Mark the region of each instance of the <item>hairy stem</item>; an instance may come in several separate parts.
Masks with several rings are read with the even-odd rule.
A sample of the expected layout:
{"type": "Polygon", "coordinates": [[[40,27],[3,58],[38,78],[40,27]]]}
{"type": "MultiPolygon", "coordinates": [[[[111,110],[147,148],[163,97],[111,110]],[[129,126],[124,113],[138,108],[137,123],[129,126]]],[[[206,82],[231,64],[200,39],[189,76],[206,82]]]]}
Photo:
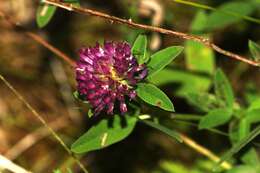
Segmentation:
{"type": "Polygon", "coordinates": [[[142,24],[133,22],[131,19],[126,20],[118,17],[112,16],[108,14],[86,8],[77,7],[71,4],[63,3],[52,0],[42,0],[47,4],[48,4],[56,6],[62,8],[66,10],[71,11],[82,14],[95,16],[103,18],[110,21],[112,23],[116,23],[128,25],[130,27],[142,29],[154,32],[162,33],[163,34],[175,36],[184,39],[188,40],[192,40],[203,44],[213,49],[217,52],[231,58],[247,63],[251,65],[260,67],[260,62],[254,61],[242,56],[223,49],[219,47],[213,43],[208,39],[204,37],[189,34],[176,31],[153,26],[147,25],[142,24]]]}

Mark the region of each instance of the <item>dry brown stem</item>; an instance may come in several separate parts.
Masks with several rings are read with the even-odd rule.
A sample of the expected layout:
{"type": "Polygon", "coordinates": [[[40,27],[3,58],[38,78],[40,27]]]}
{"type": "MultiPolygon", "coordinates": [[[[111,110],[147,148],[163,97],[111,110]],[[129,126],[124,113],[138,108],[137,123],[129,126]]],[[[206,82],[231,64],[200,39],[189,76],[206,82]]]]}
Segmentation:
{"type": "Polygon", "coordinates": [[[150,31],[178,37],[183,39],[195,41],[203,44],[211,48],[217,52],[226,56],[230,58],[238,60],[246,63],[251,65],[260,67],[260,62],[253,61],[248,58],[242,56],[223,49],[219,47],[213,43],[208,39],[204,37],[189,34],[176,31],[162,28],[154,26],[146,25],[138,23],[133,22],[131,19],[126,20],[118,17],[112,16],[108,14],[93,10],[87,8],[77,7],[71,4],[68,4],[59,2],[52,0],[44,0],[45,3],[59,7],[69,11],[71,11],[82,14],[96,16],[110,21],[110,23],[116,23],[128,25],[130,27],[147,30],[150,31]]]}
{"type": "Polygon", "coordinates": [[[75,63],[75,61],[67,55],[57,48],[48,43],[47,41],[35,33],[32,32],[27,30],[21,26],[18,22],[14,22],[11,18],[11,17],[5,14],[4,12],[0,11],[0,17],[4,18],[10,25],[12,27],[16,29],[17,29],[22,32],[27,36],[28,36],[46,48],[52,52],[71,66],[74,67],[75,63]]]}

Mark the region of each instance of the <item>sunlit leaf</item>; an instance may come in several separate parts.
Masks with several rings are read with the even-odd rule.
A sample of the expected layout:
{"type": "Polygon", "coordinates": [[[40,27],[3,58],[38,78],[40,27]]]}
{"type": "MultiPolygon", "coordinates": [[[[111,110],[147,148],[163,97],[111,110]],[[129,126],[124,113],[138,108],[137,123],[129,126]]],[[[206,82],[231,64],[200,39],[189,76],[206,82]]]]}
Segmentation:
{"type": "Polygon", "coordinates": [[[92,127],[84,134],[72,144],[71,149],[73,152],[78,153],[83,153],[104,148],[122,140],[128,136],[133,130],[135,126],[137,119],[135,116],[123,115],[125,116],[115,115],[114,114],[113,119],[105,119],[101,120],[98,124],[92,127]]]}
{"type": "Polygon", "coordinates": [[[207,14],[202,10],[201,10],[197,12],[196,15],[193,20],[191,26],[190,31],[191,29],[191,33],[196,34],[202,34],[200,33],[204,30],[206,25],[207,25],[207,14]]]}
{"type": "Polygon", "coordinates": [[[57,169],[52,172],[54,173],[62,173],[60,169],[57,169]]]}
{"type": "Polygon", "coordinates": [[[260,59],[260,45],[255,42],[251,40],[249,40],[249,48],[253,58],[255,61],[259,61],[260,59]]]}
{"type": "Polygon", "coordinates": [[[255,8],[254,7],[253,5],[247,2],[227,2],[229,3],[224,3],[224,4],[217,8],[217,10],[212,12],[208,17],[207,22],[207,28],[210,29],[214,29],[221,28],[239,21],[245,17],[242,17],[251,14],[255,8]]]}
{"type": "Polygon", "coordinates": [[[218,108],[220,108],[223,103],[222,103],[217,99],[216,99],[215,95],[207,93],[199,92],[196,92],[192,93],[188,93],[186,97],[189,103],[203,111],[208,112],[211,110],[218,108]]]}
{"type": "Polygon", "coordinates": [[[166,94],[154,85],[145,83],[139,83],[137,87],[137,95],[143,100],[147,103],[165,110],[174,112],[174,107],[171,101],[166,94]]]}
{"type": "Polygon", "coordinates": [[[147,42],[147,38],[146,35],[142,35],[142,34],[138,36],[133,45],[132,50],[131,50],[133,55],[137,58],[138,64],[142,64],[146,62],[149,59],[146,59],[147,42]]]}
{"type": "Polygon", "coordinates": [[[89,108],[88,113],[88,117],[91,118],[94,114],[91,108],[90,110],[89,108]]]}
{"type": "Polygon", "coordinates": [[[225,102],[227,107],[231,109],[233,109],[234,100],[234,96],[232,88],[226,76],[223,72],[222,70],[218,69],[215,75],[214,84],[215,90],[215,94],[216,92],[217,97],[225,102]]]}
{"type": "MultiPolygon", "coordinates": [[[[185,60],[187,68],[192,71],[195,72],[210,76],[212,75],[214,70],[215,70],[215,59],[213,51],[207,47],[200,43],[199,43],[192,41],[186,41],[185,52],[185,60]]],[[[205,91],[209,89],[211,85],[212,79],[211,81],[210,77],[206,78],[205,77],[201,75],[200,79],[199,76],[197,77],[192,78],[189,82],[194,84],[198,82],[201,87],[201,88],[205,88],[205,91]]]]}
{"type": "MultiPolygon", "coordinates": [[[[193,41],[189,41],[191,40],[185,42],[185,63],[187,68],[193,72],[203,74],[203,75],[192,78],[188,81],[195,85],[200,85],[200,87],[199,91],[203,90],[204,88],[206,92],[210,87],[212,82],[212,79],[210,78],[215,70],[215,57],[214,53],[211,49],[200,43],[193,41]],[[205,76],[210,76],[207,78],[203,77],[205,76]]],[[[195,34],[199,34],[201,35],[207,23],[207,16],[205,12],[203,11],[199,11],[196,15],[191,25],[191,33],[195,34]]],[[[207,37],[209,36],[203,35],[203,37],[207,37]]]]}
{"type": "MultiPolygon", "coordinates": [[[[191,169],[189,169],[182,164],[177,162],[164,161],[161,163],[160,164],[161,169],[165,170],[164,171],[160,173],[191,173],[190,170],[191,169]]],[[[197,173],[199,173],[198,171],[197,173]]]]}
{"type": "Polygon", "coordinates": [[[168,84],[172,86],[172,90],[173,92],[174,90],[174,94],[179,96],[186,97],[187,93],[195,93],[204,92],[208,90],[208,86],[206,85],[202,82],[200,81],[207,81],[211,79],[212,78],[204,75],[196,74],[190,72],[186,70],[182,70],[176,69],[165,68],[151,77],[149,80],[156,85],[164,85],[168,84]],[[174,85],[177,87],[173,87],[174,85]]]}
{"type": "Polygon", "coordinates": [[[43,27],[47,25],[52,18],[56,10],[56,7],[51,5],[45,4],[40,4],[40,5],[37,10],[36,16],[36,20],[38,27],[42,28],[43,27]]]}
{"type": "Polygon", "coordinates": [[[186,42],[185,53],[186,57],[185,58],[187,68],[194,71],[203,73],[208,74],[208,75],[213,74],[215,67],[215,58],[214,53],[212,50],[200,43],[199,43],[192,41],[188,41],[186,42]]]}
{"type": "Polygon", "coordinates": [[[258,166],[256,165],[260,166],[259,163],[260,165],[260,161],[257,153],[255,149],[253,148],[252,148],[242,156],[241,160],[246,164],[254,166],[258,166]]]}
{"type": "Polygon", "coordinates": [[[150,77],[155,74],[161,70],[170,63],[182,52],[183,48],[184,47],[178,46],[172,46],[159,51],[152,55],[150,60],[147,65],[149,70],[148,74],[149,76],[150,77]]]}
{"type": "Polygon", "coordinates": [[[259,109],[255,109],[247,111],[245,116],[246,116],[247,121],[250,123],[256,123],[260,122],[260,107],[259,109]]]}
{"type": "Polygon", "coordinates": [[[237,139],[241,140],[245,138],[250,132],[250,123],[247,118],[244,118],[240,120],[239,125],[238,134],[239,132],[239,138],[237,139]]]}
{"type": "Polygon", "coordinates": [[[254,100],[250,103],[248,110],[249,111],[256,109],[260,109],[260,98],[258,98],[254,100]]]}
{"type": "Polygon", "coordinates": [[[78,91],[74,91],[73,94],[74,98],[77,99],[77,100],[82,102],[83,103],[87,103],[89,102],[85,100],[84,96],[79,93],[78,91]]]}

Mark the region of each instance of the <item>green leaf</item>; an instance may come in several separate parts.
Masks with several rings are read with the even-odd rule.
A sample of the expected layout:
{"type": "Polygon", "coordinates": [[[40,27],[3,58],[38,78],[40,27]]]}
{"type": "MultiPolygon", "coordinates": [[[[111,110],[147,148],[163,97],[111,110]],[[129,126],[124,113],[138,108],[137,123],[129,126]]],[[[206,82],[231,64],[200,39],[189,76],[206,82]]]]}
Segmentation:
{"type": "Polygon", "coordinates": [[[79,93],[78,91],[74,91],[73,94],[74,98],[78,100],[79,101],[83,102],[84,103],[88,103],[88,101],[84,100],[84,96],[79,93]]]}
{"type": "MultiPolygon", "coordinates": [[[[187,68],[193,72],[197,72],[205,75],[203,77],[203,75],[195,77],[190,79],[189,82],[194,84],[197,83],[201,86],[199,87],[208,90],[210,87],[212,82],[212,78],[205,78],[206,75],[211,76],[215,70],[215,57],[214,53],[211,49],[200,43],[194,41],[190,41],[190,40],[185,42],[185,63],[187,68]]],[[[207,25],[207,16],[204,11],[199,11],[196,15],[191,25],[191,33],[196,34],[202,34],[200,33],[204,30],[206,23],[207,25]]],[[[205,35],[204,35],[204,37],[209,37],[205,35]]]]}
{"type": "Polygon", "coordinates": [[[89,108],[88,113],[88,117],[91,118],[94,114],[92,110],[92,109],[89,108]]]}
{"type": "Polygon", "coordinates": [[[253,123],[257,123],[260,122],[260,108],[258,109],[253,109],[246,112],[246,117],[247,121],[251,124],[253,123]]]}
{"type": "Polygon", "coordinates": [[[204,12],[206,11],[200,10],[196,13],[196,15],[192,22],[191,26],[190,30],[191,28],[191,33],[196,34],[199,32],[202,32],[205,28],[205,27],[207,24],[207,14],[204,12]]]}
{"type": "Polygon", "coordinates": [[[166,134],[180,142],[184,142],[183,141],[179,133],[174,130],[168,128],[164,126],[157,123],[155,123],[151,121],[146,120],[142,120],[140,121],[147,125],[156,129],[166,134]]]}
{"type": "Polygon", "coordinates": [[[249,48],[254,60],[257,61],[259,61],[260,59],[260,45],[255,42],[254,42],[251,40],[250,39],[248,45],[249,43],[249,48]]]}
{"type": "Polygon", "coordinates": [[[256,109],[260,109],[260,98],[258,98],[256,99],[251,102],[249,107],[248,110],[249,111],[256,109]]]}
{"type": "Polygon", "coordinates": [[[208,16],[207,23],[207,28],[210,29],[217,29],[237,22],[241,20],[247,15],[248,15],[253,12],[254,8],[255,7],[251,4],[247,2],[228,2],[230,3],[225,3],[218,8],[208,16]]]}
{"type": "Polygon", "coordinates": [[[99,122],[99,123],[91,128],[84,134],[72,144],[71,149],[73,152],[78,153],[83,153],[87,152],[104,148],[124,139],[125,138],[132,132],[136,124],[137,119],[135,116],[123,115],[125,116],[115,115],[114,114],[113,119],[104,119],[99,122]],[[122,126],[123,119],[125,119],[126,124],[122,126]]]}
{"type": "Polygon", "coordinates": [[[253,148],[250,149],[250,150],[243,155],[241,159],[243,162],[244,163],[249,165],[256,166],[260,164],[260,161],[257,153],[255,149],[253,148]]]}
{"type": "Polygon", "coordinates": [[[55,7],[57,6],[54,6],[46,4],[40,4],[40,5],[37,10],[36,16],[36,20],[38,27],[42,28],[43,27],[47,25],[53,16],[57,8],[55,7]]]}
{"type": "Polygon", "coordinates": [[[216,99],[215,95],[214,95],[207,93],[200,92],[196,92],[194,93],[188,93],[186,97],[189,103],[195,106],[201,110],[207,112],[208,112],[213,109],[215,109],[221,107],[222,103],[220,103],[218,99],[216,99]]]}
{"type": "MultiPolygon", "coordinates": [[[[57,169],[52,172],[54,173],[64,173],[59,169],[57,169]]],[[[73,171],[69,168],[65,169],[68,170],[64,172],[68,173],[73,173],[73,171]]]]}
{"type": "Polygon", "coordinates": [[[177,86],[174,90],[174,94],[182,97],[186,97],[187,93],[196,93],[205,92],[208,90],[208,86],[204,84],[205,83],[200,81],[207,81],[212,79],[208,76],[192,73],[186,70],[182,70],[175,68],[177,69],[164,68],[164,69],[152,76],[149,80],[150,81],[156,85],[164,85],[168,84],[172,86],[174,85],[177,86]]]}
{"type": "Polygon", "coordinates": [[[172,46],[159,51],[152,55],[150,60],[147,65],[147,66],[149,70],[148,74],[149,76],[150,77],[155,74],[161,70],[166,66],[173,61],[174,57],[175,58],[182,52],[183,48],[184,47],[178,46],[172,46]]]}
{"type": "Polygon", "coordinates": [[[138,64],[142,64],[148,61],[149,59],[146,58],[147,43],[147,39],[146,35],[142,35],[142,34],[138,36],[133,45],[132,50],[131,50],[133,55],[137,58],[138,64]]]}
{"type": "Polygon", "coordinates": [[[73,94],[74,98],[79,99],[77,100],[81,100],[81,96],[78,91],[74,91],[73,94]]]}
{"type": "Polygon", "coordinates": [[[57,169],[52,172],[54,173],[62,173],[61,170],[57,169]]]}
{"type": "Polygon", "coordinates": [[[67,173],[73,173],[73,171],[69,168],[67,168],[67,173]]]}
{"type": "Polygon", "coordinates": [[[221,125],[222,125],[228,122],[232,116],[232,113],[227,109],[216,109],[211,111],[200,120],[199,125],[199,129],[203,129],[215,127],[221,125]]]}
{"type": "Polygon", "coordinates": [[[160,163],[161,170],[162,168],[164,171],[160,173],[192,173],[189,171],[191,171],[190,169],[186,167],[182,164],[177,162],[164,161],[160,163]]]}
{"type": "Polygon", "coordinates": [[[136,90],[137,91],[137,95],[143,100],[147,103],[165,110],[174,112],[174,107],[171,101],[165,93],[155,86],[151,84],[143,83],[139,83],[136,90]]]}
{"type": "Polygon", "coordinates": [[[260,100],[260,92],[257,86],[256,85],[255,81],[247,81],[249,82],[245,83],[245,88],[244,95],[246,103],[248,103],[250,106],[251,108],[251,103],[255,101],[256,100],[260,100]]]}
{"type": "Polygon", "coordinates": [[[234,96],[232,88],[226,76],[223,72],[222,70],[218,69],[215,75],[214,83],[215,91],[217,97],[225,102],[227,108],[233,109],[234,100],[234,96]]]}
{"type": "Polygon", "coordinates": [[[231,121],[229,125],[228,132],[229,135],[229,139],[232,144],[232,146],[235,145],[239,140],[240,142],[239,137],[239,123],[238,123],[235,121],[231,121]]]}
{"type": "Polygon", "coordinates": [[[227,173],[258,173],[254,167],[245,165],[240,165],[242,166],[238,166],[231,169],[226,172],[227,173]]]}
{"type": "Polygon", "coordinates": [[[240,120],[239,125],[239,130],[238,128],[239,132],[238,130],[239,134],[239,141],[245,138],[250,132],[250,123],[247,118],[244,118],[240,120]]]}
{"type": "Polygon", "coordinates": [[[194,41],[186,41],[185,45],[185,59],[186,67],[191,71],[199,73],[204,74],[204,76],[202,75],[191,79],[190,83],[199,83],[201,87],[206,89],[204,90],[208,90],[211,86],[212,80],[211,78],[207,78],[203,77],[206,75],[211,76],[215,70],[215,59],[214,52],[209,48],[200,43],[198,43],[194,41]]]}
{"type": "Polygon", "coordinates": [[[194,41],[186,41],[185,52],[186,57],[185,58],[187,68],[193,71],[205,73],[209,75],[213,74],[213,73],[215,69],[215,59],[214,52],[209,48],[200,43],[198,43],[194,41]]]}

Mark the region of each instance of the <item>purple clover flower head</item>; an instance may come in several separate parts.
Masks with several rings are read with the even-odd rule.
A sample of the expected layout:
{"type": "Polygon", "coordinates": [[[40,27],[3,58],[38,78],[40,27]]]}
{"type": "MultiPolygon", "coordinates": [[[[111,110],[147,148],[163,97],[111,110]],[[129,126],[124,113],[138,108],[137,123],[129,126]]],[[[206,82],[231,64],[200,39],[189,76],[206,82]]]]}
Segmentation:
{"type": "Polygon", "coordinates": [[[94,114],[98,114],[102,111],[106,111],[107,114],[114,114],[114,108],[118,107],[122,115],[123,114],[128,111],[127,110],[126,100],[133,100],[136,96],[136,91],[134,90],[137,83],[144,79],[147,75],[147,69],[145,65],[138,65],[136,58],[131,54],[131,47],[128,43],[124,42],[105,42],[103,47],[97,43],[95,47],[90,47],[82,48],[79,53],[80,57],[77,63],[76,70],[76,74],[77,86],[78,92],[82,95],[85,100],[89,102],[92,107],[94,111],[94,114]]]}

